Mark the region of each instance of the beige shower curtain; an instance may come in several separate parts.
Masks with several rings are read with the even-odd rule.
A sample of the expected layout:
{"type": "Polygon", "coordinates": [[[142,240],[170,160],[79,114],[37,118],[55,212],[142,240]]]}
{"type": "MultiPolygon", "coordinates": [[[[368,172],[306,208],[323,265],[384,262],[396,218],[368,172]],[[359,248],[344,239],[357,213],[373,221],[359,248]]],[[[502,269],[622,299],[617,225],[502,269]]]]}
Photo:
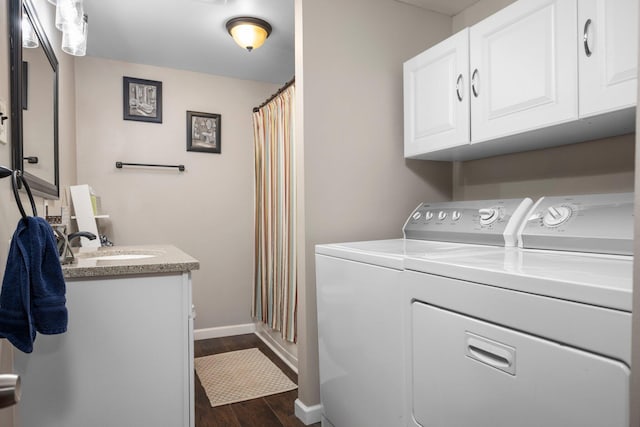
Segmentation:
{"type": "Polygon", "coordinates": [[[264,106],[253,113],[255,156],[255,256],[252,316],[280,333],[285,341],[296,342],[297,285],[295,191],[294,120],[294,88],[293,83],[264,106]]]}

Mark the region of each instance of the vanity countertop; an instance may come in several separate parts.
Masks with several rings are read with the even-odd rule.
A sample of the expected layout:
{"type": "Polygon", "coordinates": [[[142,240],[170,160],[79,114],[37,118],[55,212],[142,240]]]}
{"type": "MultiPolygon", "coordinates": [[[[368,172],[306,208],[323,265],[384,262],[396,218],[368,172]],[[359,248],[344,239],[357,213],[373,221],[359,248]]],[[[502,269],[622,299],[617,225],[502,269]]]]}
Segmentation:
{"type": "Polygon", "coordinates": [[[62,266],[64,277],[68,279],[113,276],[167,273],[186,272],[199,269],[199,261],[172,245],[139,245],[135,246],[120,246],[93,248],[78,248],[75,252],[75,262],[62,266]]]}

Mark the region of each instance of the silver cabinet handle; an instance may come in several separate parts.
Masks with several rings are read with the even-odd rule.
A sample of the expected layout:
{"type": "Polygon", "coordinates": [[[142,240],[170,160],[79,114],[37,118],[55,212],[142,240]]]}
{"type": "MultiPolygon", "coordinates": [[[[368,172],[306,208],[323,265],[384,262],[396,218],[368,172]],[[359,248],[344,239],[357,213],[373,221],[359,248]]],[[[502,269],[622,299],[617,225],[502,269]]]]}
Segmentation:
{"type": "Polygon", "coordinates": [[[0,408],[3,408],[11,406],[19,402],[21,395],[21,381],[19,376],[14,374],[0,374],[0,408]]]}
{"type": "Polygon", "coordinates": [[[479,84],[478,79],[479,73],[478,69],[475,69],[472,75],[472,91],[475,97],[477,98],[479,94],[479,84]]]}
{"type": "Polygon", "coordinates": [[[592,51],[589,45],[589,31],[592,21],[591,19],[587,19],[584,26],[583,37],[584,48],[586,56],[589,57],[592,55],[592,51]]]}
{"type": "Polygon", "coordinates": [[[460,73],[456,81],[456,91],[457,97],[460,102],[463,100],[464,92],[463,81],[463,77],[460,73]],[[462,89],[462,94],[461,92],[462,89]]]}

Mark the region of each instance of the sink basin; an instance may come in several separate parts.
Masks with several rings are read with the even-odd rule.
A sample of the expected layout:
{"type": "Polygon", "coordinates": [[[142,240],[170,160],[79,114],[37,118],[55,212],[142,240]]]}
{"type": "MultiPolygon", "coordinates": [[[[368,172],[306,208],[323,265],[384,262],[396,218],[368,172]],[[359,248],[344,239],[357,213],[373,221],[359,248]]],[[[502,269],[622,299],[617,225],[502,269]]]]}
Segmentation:
{"type": "Polygon", "coordinates": [[[130,260],[139,259],[152,258],[158,255],[156,254],[118,254],[116,255],[104,255],[87,257],[83,257],[84,259],[97,260],[130,260]]]}
{"type": "Polygon", "coordinates": [[[76,258],[83,260],[104,261],[116,261],[135,260],[152,258],[164,254],[164,251],[152,250],[139,250],[115,249],[111,249],[93,250],[76,254],[76,258]]]}

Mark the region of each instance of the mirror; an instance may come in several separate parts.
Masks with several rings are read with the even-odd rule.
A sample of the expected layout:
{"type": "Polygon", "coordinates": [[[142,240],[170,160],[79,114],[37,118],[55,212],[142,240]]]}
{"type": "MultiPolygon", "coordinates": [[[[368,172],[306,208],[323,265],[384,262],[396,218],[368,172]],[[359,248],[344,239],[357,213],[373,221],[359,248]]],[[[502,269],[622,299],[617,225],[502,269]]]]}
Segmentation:
{"type": "Polygon", "coordinates": [[[13,161],[13,169],[21,170],[28,182],[34,194],[49,198],[57,198],[59,194],[58,129],[58,61],[42,25],[39,20],[31,0],[10,0],[11,90],[11,119],[12,129],[11,134],[13,161]],[[29,48],[23,47],[23,24],[27,35],[30,25],[34,32],[38,42],[36,47],[29,48]]]}

